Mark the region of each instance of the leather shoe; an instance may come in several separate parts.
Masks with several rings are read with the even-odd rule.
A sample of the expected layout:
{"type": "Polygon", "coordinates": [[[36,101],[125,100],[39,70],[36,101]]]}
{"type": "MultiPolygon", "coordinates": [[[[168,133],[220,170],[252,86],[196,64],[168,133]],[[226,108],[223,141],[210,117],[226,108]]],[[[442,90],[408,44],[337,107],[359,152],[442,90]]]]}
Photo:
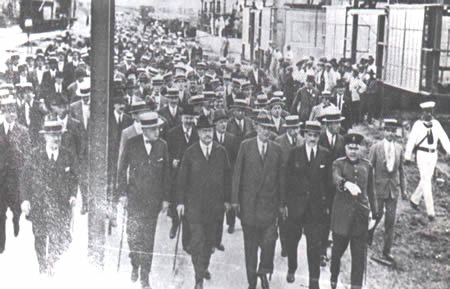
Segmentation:
{"type": "Polygon", "coordinates": [[[14,236],[17,237],[19,233],[20,227],[19,228],[19,223],[18,221],[14,221],[13,223],[14,231],[14,236]]]}
{"type": "Polygon", "coordinates": [[[228,228],[228,232],[229,234],[233,234],[235,230],[234,226],[229,226],[228,228]]]}
{"type": "Polygon", "coordinates": [[[260,274],[259,276],[261,280],[261,288],[264,289],[270,289],[270,287],[266,274],[260,274]]]}
{"type": "Polygon", "coordinates": [[[216,247],[219,251],[225,251],[225,248],[223,244],[221,244],[216,247]]]}
{"type": "Polygon", "coordinates": [[[391,262],[391,263],[395,261],[393,255],[392,255],[388,253],[383,253],[383,256],[387,261],[391,262]]]}
{"type": "Polygon", "coordinates": [[[411,207],[415,210],[418,211],[420,211],[419,206],[412,201],[410,199],[410,203],[409,201],[411,207]]]}
{"type": "Polygon", "coordinates": [[[288,283],[294,283],[295,281],[295,273],[288,273],[286,279],[288,283]]]}
{"type": "Polygon", "coordinates": [[[330,280],[330,284],[332,289],[336,289],[337,287],[337,277],[335,277],[331,276],[330,280]]]}
{"type": "Polygon", "coordinates": [[[139,271],[138,267],[133,267],[131,276],[131,280],[134,284],[139,278],[139,271]]]}
{"type": "Polygon", "coordinates": [[[169,239],[174,239],[176,237],[178,226],[177,224],[172,224],[170,231],[169,237],[171,238],[169,239]]]}
{"type": "Polygon", "coordinates": [[[204,279],[209,281],[210,279],[211,281],[211,274],[207,269],[204,274],[204,279]]]}

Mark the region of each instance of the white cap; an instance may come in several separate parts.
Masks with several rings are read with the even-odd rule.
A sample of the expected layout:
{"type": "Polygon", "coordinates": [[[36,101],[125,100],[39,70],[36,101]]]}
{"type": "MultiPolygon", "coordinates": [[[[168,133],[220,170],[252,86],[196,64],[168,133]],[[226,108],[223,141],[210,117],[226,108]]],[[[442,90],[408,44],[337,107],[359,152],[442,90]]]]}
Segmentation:
{"type": "Polygon", "coordinates": [[[434,108],[436,103],[433,101],[425,101],[427,102],[422,102],[420,105],[421,108],[424,109],[430,108],[434,108]]]}

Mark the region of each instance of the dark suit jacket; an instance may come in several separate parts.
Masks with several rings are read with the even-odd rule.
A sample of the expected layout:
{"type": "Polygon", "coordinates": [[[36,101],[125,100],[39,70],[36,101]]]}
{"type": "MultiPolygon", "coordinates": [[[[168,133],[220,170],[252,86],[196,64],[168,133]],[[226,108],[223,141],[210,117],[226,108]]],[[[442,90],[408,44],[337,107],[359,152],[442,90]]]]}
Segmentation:
{"type": "Polygon", "coordinates": [[[297,140],[297,142],[294,146],[290,143],[286,132],[276,138],[275,141],[276,143],[280,145],[282,152],[283,164],[285,164],[286,165],[289,158],[291,152],[295,147],[299,145],[299,140],[297,140]]]}
{"type": "Polygon", "coordinates": [[[30,123],[29,127],[26,122],[25,109],[25,104],[18,106],[18,122],[27,128],[30,136],[33,147],[36,147],[39,139],[40,139],[39,131],[41,130],[44,121],[45,113],[41,106],[40,102],[36,100],[33,100],[30,106],[29,115],[30,123]]]}
{"type": "Polygon", "coordinates": [[[406,179],[403,165],[404,161],[404,157],[403,150],[400,144],[395,143],[395,158],[393,172],[388,172],[386,164],[387,164],[384,146],[384,141],[379,141],[370,148],[369,159],[374,169],[375,187],[376,197],[380,199],[385,199],[390,198],[397,199],[400,193],[406,193],[406,179]]]}
{"type": "Polygon", "coordinates": [[[330,151],[332,156],[333,161],[344,156],[345,156],[345,145],[344,138],[342,135],[338,134],[336,137],[336,139],[334,147],[332,149],[327,136],[326,131],[322,132],[319,138],[319,144],[330,151]]]}
{"type": "Polygon", "coordinates": [[[189,147],[185,152],[177,178],[177,204],[185,204],[185,215],[188,221],[193,224],[204,223],[212,223],[216,222],[222,218],[224,211],[224,202],[230,202],[231,176],[231,168],[225,148],[216,142],[213,142],[210,156],[207,161],[201,149],[199,142],[189,147]]]}
{"type": "Polygon", "coordinates": [[[119,191],[128,193],[128,211],[131,216],[157,216],[161,209],[161,205],[164,200],[168,201],[169,183],[169,160],[167,144],[165,141],[160,139],[153,142],[150,155],[148,155],[145,146],[143,136],[139,135],[127,141],[125,147],[122,160],[119,164],[118,175],[119,191]],[[129,178],[127,178],[127,171],[129,171],[129,178]]]}
{"type": "MultiPolygon", "coordinates": [[[[224,136],[224,140],[222,144],[220,145],[224,146],[227,152],[231,167],[232,168],[233,168],[237,155],[239,148],[239,143],[237,137],[230,133],[226,132],[225,132],[224,136]]],[[[217,135],[215,131],[214,134],[214,141],[218,142],[217,135]]]]}
{"type": "Polygon", "coordinates": [[[279,145],[271,141],[268,142],[266,155],[264,161],[259,152],[256,138],[252,138],[241,143],[235,165],[233,174],[232,193],[232,204],[240,204],[240,214],[241,222],[248,225],[259,226],[266,226],[275,224],[278,215],[280,204],[284,204],[282,193],[284,184],[284,177],[282,163],[282,154],[279,145]]]}
{"type": "Polygon", "coordinates": [[[316,105],[320,103],[320,92],[316,88],[312,88],[312,95],[307,91],[309,90],[305,87],[299,89],[290,109],[291,114],[299,114],[300,121],[304,121],[308,120],[311,113],[312,108],[316,105]],[[299,112],[297,109],[299,103],[301,103],[299,112]],[[315,97],[311,96],[315,94],[315,97]]]}
{"type": "Polygon", "coordinates": [[[33,223],[33,230],[35,235],[45,234],[49,232],[60,232],[63,228],[67,228],[70,223],[71,213],[70,198],[76,196],[77,192],[77,180],[78,172],[77,159],[70,151],[63,147],[60,147],[57,162],[49,161],[45,146],[44,144],[39,147],[34,149],[32,153],[31,161],[27,163],[26,168],[27,181],[24,186],[22,200],[29,200],[31,205],[30,218],[33,223]]]}
{"type": "Polygon", "coordinates": [[[78,100],[80,101],[75,102],[70,105],[70,112],[71,116],[77,120],[81,124],[80,139],[80,148],[78,156],[79,158],[79,166],[83,168],[79,169],[82,173],[87,174],[88,168],[87,169],[88,164],[89,144],[89,129],[90,123],[88,120],[88,125],[85,129],[83,114],[82,113],[82,100],[78,100]]]}
{"type": "MultiPolygon", "coordinates": [[[[275,125],[273,128],[270,129],[279,136],[280,135],[284,134],[286,132],[286,128],[282,125],[286,123],[285,119],[281,118],[280,121],[280,125],[278,129],[275,125]]],[[[275,124],[273,120],[272,119],[272,123],[275,124]]]]}
{"type": "Polygon", "coordinates": [[[176,115],[174,116],[173,117],[167,105],[159,110],[159,114],[166,119],[167,123],[167,126],[168,130],[172,129],[172,128],[181,124],[181,114],[183,110],[182,109],[180,106],[178,106],[176,115]]]}
{"type": "MultiPolygon", "coordinates": [[[[51,76],[51,74],[49,70],[47,71],[45,71],[43,75],[42,80],[40,87],[40,92],[42,93],[49,89],[49,88],[54,87],[55,82],[55,78],[51,76]]],[[[45,98],[45,95],[39,96],[41,98],[45,98]]]]}
{"type": "Polygon", "coordinates": [[[6,212],[7,206],[13,207],[20,208],[20,206],[17,191],[12,191],[7,188],[9,187],[4,184],[6,184],[11,173],[9,172],[10,164],[10,157],[9,146],[8,142],[2,134],[0,137],[0,184],[2,184],[0,187],[0,214],[3,216],[6,212]]]}
{"type": "Polygon", "coordinates": [[[320,223],[327,215],[327,209],[326,202],[328,183],[331,179],[331,156],[329,151],[319,145],[314,161],[310,163],[308,159],[305,145],[293,149],[290,154],[287,164],[286,197],[286,204],[288,208],[288,218],[295,220],[301,220],[308,223],[320,223]]]}
{"type": "Polygon", "coordinates": [[[231,118],[228,122],[227,128],[227,132],[228,132],[234,135],[238,138],[240,143],[245,137],[245,136],[255,130],[252,122],[248,117],[244,117],[244,128],[243,132],[236,122],[235,118],[231,118]]]}

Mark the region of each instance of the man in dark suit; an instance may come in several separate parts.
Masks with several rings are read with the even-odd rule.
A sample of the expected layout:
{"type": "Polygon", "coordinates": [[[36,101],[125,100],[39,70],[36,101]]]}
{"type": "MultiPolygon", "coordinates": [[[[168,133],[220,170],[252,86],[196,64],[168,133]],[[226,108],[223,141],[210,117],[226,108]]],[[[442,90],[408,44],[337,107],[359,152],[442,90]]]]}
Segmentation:
{"type": "Polygon", "coordinates": [[[282,113],[284,105],[285,104],[282,99],[283,95],[282,91],[278,91],[274,93],[274,96],[270,99],[269,108],[271,113],[271,117],[273,125],[273,127],[272,131],[278,135],[278,136],[284,134],[286,129],[284,127],[285,120],[282,116],[282,113]]]}
{"type": "Polygon", "coordinates": [[[386,211],[385,219],[384,246],[382,254],[385,259],[390,262],[394,262],[394,258],[391,254],[391,250],[394,236],[394,227],[396,215],[397,201],[400,193],[403,199],[407,199],[406,186],[406,179],[403,165],[404,161],[404,155],[402,146],[395,141],[397,128],[401,128],[401,124],[395,119],[384,119],[384,131],[385,135],[383,140],[379,141],[370,148],[369,159],[374,170],[375,185],[375,189],[378,207],[378,213],[381,218],[383,211],[386,211]]]}
{"type": "Polygon", "coordinates": [[[244,99],[236,98],[233,105],[230,107],[233,109],[232,113],[233,115],[228,122],[227,128],[227,132],[228,132],[236,136],[238,139],[239,144],[244,140],[245,136],[255,130],[254,128],[252,120],[245,115],[246,111],[249,110],[248,102],[244,99]]]}
{"type": "Polygon", "coordinates": [[[233,174],[232,195],[232,203],[234,208],[240,216],[244,237],[245,254],[247,277],[250,289],[255,289],[257,284],[257,277],[261,279],[262,289],[269,289],[267,275],[273,272],[274,253],[277,236],[276,222],[280,209],[284,203],[282,193],[284,181],[284,175],[282,171],[282,154],[279,145],[269,140],[268,135],[272,124],[268,113],[261,112],[257,119],[257,137],[242,142],[238,153],[233,174]],[[258,259],[258,248],[261,248],[260,256],[258,259]],[[259,259],[259,269],[257,267],[259,259]]]}
{"type": "MultiPolygon", "coordinates": [[[[228,119],[228,116],[224,110],[222,109],[214,111],[214,119],[215,127],[214,140],[223,146],[224,146],[227,152],[231,167],[233,170],[238,150],[238,141],[236,137],[230,133],[226,131],[228,119]]],[[[228,233],[232,234],[234,232],[236,216],[234,210],[228,210],[226,213],[226,217],[228,228],[228,233]]],[[[222,245],[223,223],[223,217],[219,222],[219,226],[217,232],[217,242],[216,247],[220,250],[224,251],[224,246],[222,245]]]]}
{"type": "MultiPolygon", "coordinates": [[[[286,132],[275,139],[275,142],[280,145],[282,152],[282,157],[284,166],[286,166],[291,152],[295,147],[303,144],[303,139],[299,132],[300,123],[297,115],[286,116],[286,121],[283,126],[286,132]]],[[[278,225],[280,238],[280,242],[282,251],[281,253],[282,257],[287,257],[286,237],[287,231],[286,222],[282,218],[278,218],[278,225]]]]}
{"type": "Polygon", "coordinates": [[[254,90],[253,89],[254,94],[260,93],[262,90],[262,86],[265,84],[266,80],[266,76],[262,69],[259,68],[257,62],[254,62],[254,64],[252,68],[249,72],[247,76],[254,90]]]}
{"type": "Polygon", "coordinates": [[[181,119],[182,109],[179,105],[179,90],[177,89],[168,89],[166,96],[167,102],[167,106],[162,107],[159,111],[159,114],[167,120],[167,126],[168,130],[172,129],[172,128],[181,124],[181,119]]]}
{"type": "Polygon", "coordinates": [[[287,227],[287,235],[288,267],[287,282],[292,284],[295,280],[295,274],[297,267],[297,258],[298,244],[304,231],[306,236],[309,273],[309,289],[319,289],[320,265],[320,260],[322,225],[323,220],[327,217],[326,197],[328,186],[327,181],[331,180],[331,161],[330,152],[326,149],[318,145],[319,137],[321,129],[321,124],[317,121],[307,121],[304,126],[305,140],[305,144],[292,150],[289,157],[287,167],[286,195],[287,217],[286,225],[287,227]]]}
{"type": "Polygon", "coordinates": [[[49,70],[45,71],[43,75],[41,84],[39,89],[40,93],[39,98],[44,98],[45,100],[45,93],[55,85],[55,81],[56,75],[58,71],[58,67],[57,58],[51,57],[50,57],[48,61],[49,61],[49,70]]]}
{"type": "Polygon", "coordinates": [[[320,99],[319,98],[320,94],[319,90],[314,87],[314,76],[308,74],[305,87],[299,89],[290,109],[291,114],[298,114],[301,122],[303,122],[309,119],[312,109],[316,105],[320,103],[320,99]]]}
{"type": "Polygon", "coordinates": [[[345,117],[345,120],[343,120],[342,125],[343,130],[346,132],[352,127],[352,113],[351,106],[352,102],[350,94],[348,93],[347,86],[344,79],[338,79],[335,87],[333,88],[332,93],[331,101],[338,109],[343,117],[345,117]]]}
{"type": "Polygon", "coordinates": [[[340,260],[350,242],[352,263],[351,270],[351,289],[362,289],[363,278],[367,256],[367,242],[369,218],[370,211],[374,220],[379,219],[374,189],[373,168],[369,161],[361,157],[361,143],[365,137],[356,133],[351,133],[344,136],[346,156],[338,159],[334,161],[332,169],[333,175],[333,180],[336,190],[331,216],[331,230],[333,233],[333,244],[330,270],[331,272],[331,285],[332,289],[336,289],[338,277],[340,270],[340,260]]]}
{"type": "MultiPolygon", "coordinates": [[[[4,207],[4,212],[0,211],[0,227],[4,228],[0,230],[0,235],[4,234],[4,229],[6,218],[6,210],[9,206],[13,214],[14,235],[17,236],[19,232],[19,222],[21,213],[20,206],[21,183],[27,179],[22,178],[24,171],[24,164],[30,156],[31,150],[31,141],[27,129],[17,122],[17,100],[11,96],[9,97],[2,99],[0,103],[3,116],[3,122],[0,126],[0,137],[4,142],[7,149],[7,169],[4,183],[2,183],[2,188],[7,192],[6,207],[4,207]]],[[[4,240],[2,245],[0,241],[0,252],[4,244],[4,240]]]]}
{"type": "MultiPolygon", "coordinates": [[[[183,158],[185,150],[198,141],[198,136],[195,127],[195,116],[194,109],[191,105],[185,108],[181,117],[181,124],[171,129],[167,134],[167,138],[171,171],[171,180],[176,180],[179,169],[180,163],[183,158]]],[[[171,206],[169,209],[169,215],[172,219],[172,226],[170,232],[170,238],[174,238],[180,221],[180,217],[176,211],[176,183],[172,182],[170,193],[170,198],[171,206]]],[[[183,218],[183,234],[182,241],[183,247],[188,253],[190,250],[189,245],[190,237],[188,223],[183,218]]]]}
{"type": "Polygon", "coordinates": [[[52,275],[54,266],[61,256],[67,249],[71,241],[70,229],[72,216],[72,208],[75,204],[77,189],[77,158],[68,150],[61,146],[62,125],[57,121],[46,121],[41,132],[45,139],[45,144],[41,145],[33,150],[30,162],[26,163],[26,172],[27,180],[22,198],[22,211],[28,216],[32,223],[35,242],[35,246],[40,272],[44,274],[52,275]]]}
{"type": "MultiPolygon", "coordinates": [[[[344,137],[339,134],[341,127],[341,122],[346,118],[340,115],[340,111],[335,107],[328,107],[323,112],[322,122],[325,124],[325,131],[322,132],[319,139],[319,145],[329,150],[331,154],[332,161],[345,156],[345,148],[344,137]]],[[[327,250],[329,244],[330,218],[325,221],[322,239],[321,264],[322,267],[326,266],[326,262],[328,261],[327,250]]],[[[327,201],[327,209],[331,212],[335,191],[334,186],[331,182],[326,195],[327,201]]],[[[330,217],[330,214],[327,216],[330,217]]]]}
{"type": "Polygon", "coordinates": [[[211,276],[208,270],[211,254],[213,249],[216,245],[216,237],[219,221],[223,221],[224,209],[230,210],[231,180],[231,169],[226,150],[223,146],[213,141],[214,125],[206,116],[200,116],[197,125],[197,129],[200,141],[189,147],[186,151],[183,157],[177,179],[177,211],[180,216],[184,215],[188,222],[191,233],[191,238],[190,242],[192,262],[194,267],[196,284],[195,289],[203,289],[203,279],[209,280],[211,276]]]}
{"type": "Polygon", "coordinates": [[[155,235],[156,227],[159,213],[167,211],[168,205],[169,179],[169,159],[167,143],[159,138],[159,127],[163,122],[156,112],[148,112],[140,114],[140,121],[143,133],[131,139],[126,143],[123,157],[119,165],[118,173],[119,185],[119,192],[126,193],[128,202],[127,209],[128,213],[127,226],[127,232],[132,268],[131,280],[137,282],[140,274],[140,280],[143,289],[150,289],[149,276],[151,269],[155,235]]]}
{"type": "Polygon", "coordinates": [[[87,174],[89,170],[88,169],[88,156],[89,152],[88,139],[90,119],[90,83],[86,80],[78,86],[77,96],[82,99],[75,102],[70,105],[70,112],[72,116],[76,119],[82,124],[81,137],[81,142],[79,154],[79,164],[80,168],[79,185],[82,198],[82,208],[81,213],[85,215],[88,211],[88,202],[89,198],[88,193],[88,178],[87,174]]]}

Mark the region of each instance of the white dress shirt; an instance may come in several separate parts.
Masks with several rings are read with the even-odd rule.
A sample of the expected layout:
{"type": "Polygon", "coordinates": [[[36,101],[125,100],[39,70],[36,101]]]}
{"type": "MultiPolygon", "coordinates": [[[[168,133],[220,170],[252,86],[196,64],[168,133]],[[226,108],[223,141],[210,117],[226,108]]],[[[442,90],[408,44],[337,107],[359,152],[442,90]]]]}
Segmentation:
{"type": "Polygon", "coordinates": [[[59,153],[59,149],[58,148],[54,149],[49,145],[46,145],[46,149],[47,155],[49,160],[53,160],[52,159],[56,162],[58,158],[59,153]]]}
{"type": "Polygon", "coordinates": [[[225,134],[224,133],[220,133],[217,131],[216,130],[216,134],[218,142],[222,144],[223,143],[225,138],[225,134]]]}
{"type": "Polygon", "coordinates": [[[61,119],[58,115],[58,119],[61,123],[62,121],[63,131],[63,132],[67,131],[67,127],[68,119],[69,118],[68,115],[69,114],[67,114],[64,119],[61,119]]]}
{"type": "Polygon", "coordinates": [[[268,142],[264,143],[257,137],[257,144],[259,152],[262,157],[264,157],[267,152],[267,143],[268,142]]]}
{"type": "Polygon", "coordinates": [[[143,135],[144,143],[145,147],[148,155],[152,154],[151,153],[152,146],[149,139],[144,136],[143,135]]]}
{"type": "Polygon", "coordinates": [[[119,113],[115,110],[114,109],[114,113],[117,124],[118,124],[122,121],[123,117],[123,113],[119,113]]]}
{"type": "Polygon", "coordinates": [[[172,117],[175,117],[177,113],[177,106],[174,107],[170,105],[168,105],[168,108],[170,113],[172,117]]]}
{"type": "Polygon", "coordinates": [[[14,126],[14,122],[10,123],[9,123],[6,121],[2,122],[4,123],[5,134],[8,135],[11,130],[12,130],[14,126]]]}
{"type": "Polygon", "coordinates": [[[395,148],[394,141],[389,141],[386,139],[384,139],[384,146],[386,162],[386,165],[389,172],[392,172],[393,170],[395,159],[395,148]]]}
{"type": "Polygon", "coordinates": [[[191,137],[192,131],[192,129],[185,128],[183,125],[182,127],[184,135],[185,138],[187,143],[189,143],[191,137]]]}
{"type": "Polygon", "coordinates": [[[82,110],[83,120],[84,128],[87,129],[88,125],[88,121],[90,117],[90,105],[83,102],[82,105],[82,110]]]}
{"type": "Polygon", "coordinates": [[[311,162],[311,158],[310,160],[311,154],[311,150],[313,150],[314,154],[314,158],[318,157],[317,156],[317,146],[311,147],[307,144],[305,142],[305,145],[308,161],[311,162]]]}
{"type": "Polygon", "coordinates": [[[331,133],[327,128],[326,133],[330,146],[333,148],[335,145],[336,139],[336,135],[331,133]]]}
{"type": "Polygon", "coordinates": [[[209,145],[205,145],[202,141],[198,142],[200,143],[201,151],[202,149],[203,154],[207,160],[208,160],[211,154],[212,146],[212,141],[209,145]]]}
{"type": "Polygon", "coordinates": [[[272,118],[277,130],[280,130],[281,121],[281,117],[275,118],[276,117],[272,117],[272,118]]]}

